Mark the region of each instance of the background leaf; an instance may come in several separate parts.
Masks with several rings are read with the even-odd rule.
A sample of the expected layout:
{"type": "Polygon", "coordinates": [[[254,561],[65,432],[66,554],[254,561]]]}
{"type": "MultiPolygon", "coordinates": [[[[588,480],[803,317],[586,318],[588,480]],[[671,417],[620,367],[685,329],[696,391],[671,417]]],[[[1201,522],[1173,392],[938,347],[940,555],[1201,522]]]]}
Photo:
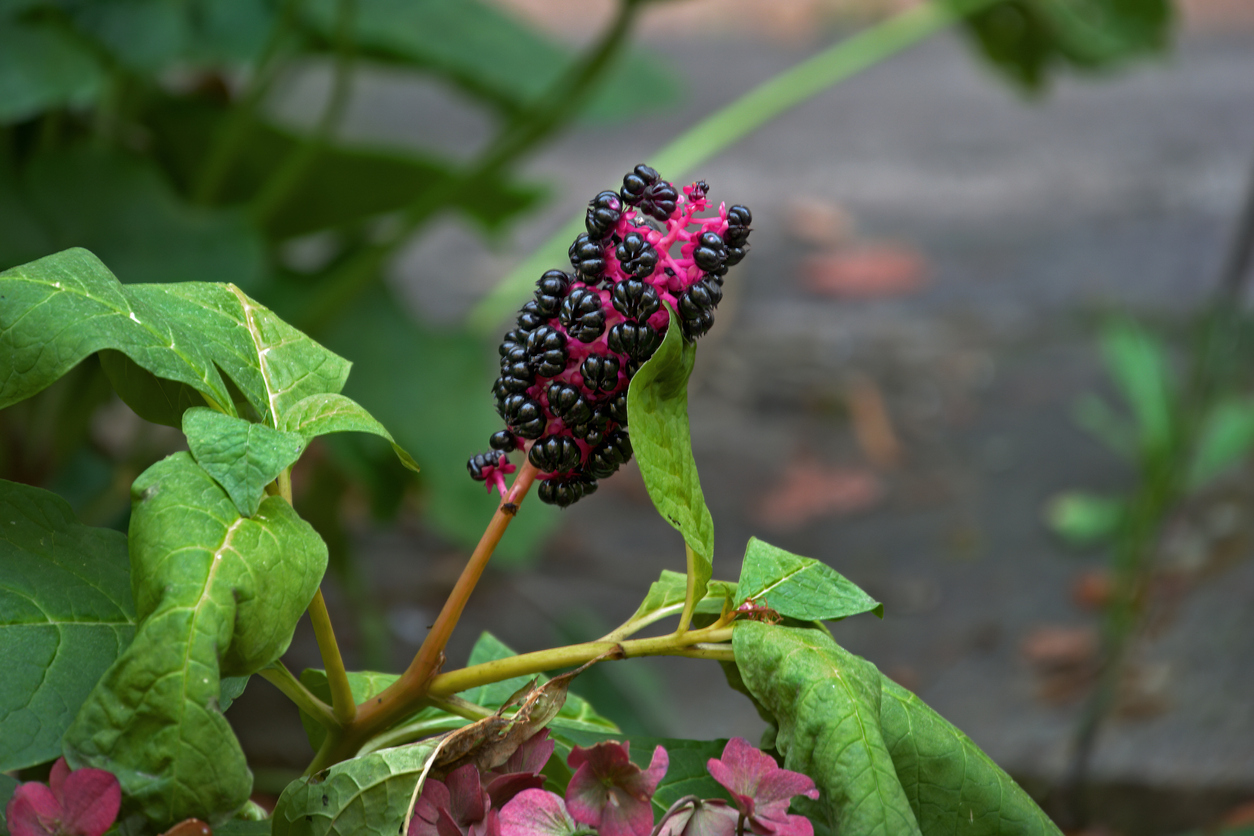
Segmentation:
{"type": "Polygon", "coordinates": [[[61,147],[38,155],[13,172],[0,165],[0,221],[0,265],[21,264],[73,246],[90,249],[129,283],[189,281],[230,281],[252,293],[260,286],[267,269],[263,241],[241,210],[192,207],[174,195],[151,160],[98,145],[86,143],[61,147]],[[16,215],[20,221],[8,223],[16,215]]]}
{"type": "MultiPolygon", "coordinates": [[[[515,113],[545,92],[567,69],[571,59],[567,51],[493,5],[477,0],[359,0],[355,7],[353,41],[359,54],[378,60],[402,64],[439,75],[463,91],[507,113],[515,113]]],[[[624,120],[644,110],[670,105],[676,98],[676,83],[659,58],[629,55],[605,80],[585,113],[600,120],[624,120]]],[[[313,0],[302,7],[305,25],[329,49],[334,42],[339,12],[335,0],[313,0]]]]}
{"type": "Polygon", "coordinates": [[[72,104],[84,104],[95,98],[103,85],[104,73],[95,58],[69,34],[52,25],[38,22],[0,19],[0,124],[18,122],[31,117],[46,109],[72,104]]]}
{"type": "Polygon", "coordinates": [[[363,834],[397,834],[402,827],[406,811],[424,766],[434,751],[435,741],[425,741],[415,744],[382,750],[339,763],[311,779],[301,778],[289,784],[280,797],[272,817],[274,836],[341,834],[352,836],[363,834]]]}
{"type": "MultiPolygon", "coordinates": [[[[263,230],[270,239],[278,241],[326,229],[343,228],[369,218],[403,209],[428,191],[445,188],[458,173],[457,163],[407,149],[337,144],[320,149],[299,182],[264,219],[263,230]]],[[[170,178],[187,195],[193,194],[217,137],[230,128],[232,111],[202,101],[164,100],[149,110],[144,118],[154,137],[154,154],[170,178]]],[[[247,133],[247,141],[223,178],[214,202],[226,205],[247,204],[255,198],[273,174],[309,140],[300,134],[259,119],[252,121],[247,133]]],[[[502,177],[450,195],[451,205],[489,231],[494,231],[513,218],[537,206],[544,192],[539,188],[502,177]]]]}
{"type": "Polygon", "coordinates": [[[126,537],[119,532],[80,525],[66,501],[45,490],[0,480],[0,659],[4,659],[5,673],[0,678],[0,772],[25,768],[56,759],[61,753],[61,737],[97,680],[130,643],[135,633],[135,612],[131,597],[126,537]]]}
{"type": "Polygon", "coordinates": [[[1128,504],[1126,498],[1106,496],[1080,491],[1068,491],[1051,499],[1046,509],[1046,520],[1053,531],[1071,545],[1079,547],[1097,544],[1113,538],[1126,517],[1128,504]]]}
{"type": "Polygon", "coordinates": [[[192,455],[196,461],[228,494],[242,516],[254,516],[268,485],[284,470],[297,460],[306,447],[306,441],[300,434],[276,430],[261,424],[253,423],[202,407],[187,410],[183,417],[183,429],[192,455]]]}
{"type": "Polygon", "coordinates": [[[214,824],[229,818],[248,798],[252,782],[244,756],[218,705],[221,677],[251,674],[278,658],[288,646],[296,623],[314,594],[326,566],[326,546],[280,496],[266,497],[254,518],[242,518],[229,497],[187,453],[176,453],[148,469],[134,482],[130,549],[136,610],[140,620],[135,640],[98,683],[65,736],[65,754],[73,767],[92,766],[113,772],[122,784],[127,810],[142,812],[152,823],[166,825],[193,816],[214,824]]]}
{"type": "Polygon", "coordinates": [[[734,601],[737,606],[751,598],[760,599],[782,615],[805,621],[835,620],[866,612],[872,612],[883,618],[883,605],[873,599],[860,588],[820,561],[795,555],[751,536],[748,542],[741,574],[734,601]]]}
{"type": "Polygon", "coordinates": [[[1247,399],[1232,399],[1217,404],[1207,417],[1201,431],[1199,441],[1191,463],[1188,481],[1190,488],[1198,488],[1247,457],[1254,446],[1254,402],[1247,399]]]}
{"type": "Polygon", "coordinates": [[[906,795],[924,833],[961,833],[979,836],[998,834],[1038,834],[1042,836],[1060,836],[1060,831],[1027,794],[962,732],[945,720],[912,693],[886,677],[881,677],[882,699],[880,718],[883,734],[906,795]]]}
{"type": "Polygon", "coordinates": [[[384,426],[370,415],[364,408],[351,399],[339,394],[326,393],[308,396],[297,403],[285,414],[282,428],[287,431],[300,434],[308,442],[317,437],[331,433],[348,432],[363,432],[380,436],[388,441],[402,464],[410,470],[417,472],[419,467],[412,457],[398,445],[384,426]]]}
{"type": "Polygon", "coordinates": [[[1108,371],[1136,419],[1140,450],[1145,454],[1161,454],[1173,442],[1176,424],[1173,377],[1164,346],[1156,336],[1130,320],[1118,319],[1104,327],[1101,340],[1102,352],[1108,371]]]}
{"type": "Polygon", "coordinates": [[[967,26],[983,55],[1012,80],[1031,90],[1040,90],[1048,80],[1050,71],[1063,67],[1086,70],[1099,70],[1115,66],[1131,59],[1162,50],[1167,44],[1174,13],[1170,0],[1008,0],[994,5],[970,17],[967,26]]]}
{"type": "Polygon", "coordinates": [[[630,438],[646,488],[658,512],[680,532],[688,546],[697,557],[695,599],[703,598],[712,572],[714,528],[712,518],[705,502],[692,452],[687,409],[687,384],[695,359],[695,345],[683,341],[676,315],[671,310],[669,327],[663,341],[651,359],[642,366],[633,378],[628,390],[628,410],[630,438]]]}
{"type": "Polygon", "coordinates": [[[733,643],[736,661],[744,682],[757,700],[776,717],[778,730],[776,744],[788,769],[803,772],[815,780],[833,822],[842,833],[920,834],[920,828],[901,784],[880,729],[880,673],[868,662],[842,649],[824,631],[741,621],[734,626],[733,643]]]}

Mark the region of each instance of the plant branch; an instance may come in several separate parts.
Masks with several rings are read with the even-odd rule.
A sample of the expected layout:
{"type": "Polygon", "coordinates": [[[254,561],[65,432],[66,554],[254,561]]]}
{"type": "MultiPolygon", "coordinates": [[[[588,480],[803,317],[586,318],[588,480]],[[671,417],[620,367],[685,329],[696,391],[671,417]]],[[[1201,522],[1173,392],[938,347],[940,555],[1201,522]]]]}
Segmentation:
{"type": "Polygon", "coordinates": [[[279,660],[257,672],[260,676],[272,684],[293,702],[301,711],[310,716],[326,729],[340,729],[341,724],[334,714],[332,708],[307,689],[279,660]]]}
{"type": "MultiPolygon", "coordinates": [[[[427,693],[434,696],[457,693],[479,685],[581,664],[616,650],[621,650],[621,654],[612,658],[630,658],[659,655],[692,655],[691,648],[697,645],[707,645],[729,642],[733,628],[714,625],[710,627],[665,636],[616,642],[595,641],[538,651],[483,663],[436,676],[431,682],[427,693]]],[[[707,648],[697,653],[709,653],[707,648]]]]}
{"type": "Polygon", "coordinates": [[[335,636],[334,631],[321,589],[318,589],[310,604],[308,610],[323,662],[331,693],[332,705],[337,720],[343,725],[353,722],[357,711],[343,660],[335,636]]]}
{"type": "Polygon", "coordinates": [[[421,706],[427,698],[430,685],[444,658],[443,651],[469,598],[495,548],[521,505],[537,474],[537,469],[525,459],[507,495],[502,501],[418,652],[405,672],[395,682],[374,698],[360,706],[354,721],[347,724],[342,734],[330,735],[309,769],[311,773],[355,755],[367,741],[421,706]]]}
{"type": "MultiPolygon", "coordinates": [[[[791,108],[838,83],[920,41],[951,24],[1001,0],[934,0],[914,7],[841,42],[765,82],[680,135],[649,158],[648,163],[677,183],[695,167],[791,108]]],[[[468,325],[474,332],[490,334],[528,292],[535,277],[550,264],[561,260],[571,240],[584,229],[582,212],[499,283],[468,315],[468,325]]]]}
{"type": "Polygon", "coordinates": [[[696,606],[696,586],[697,556],[689,544],[685,541],[686,567],[686,587],[685,600],[676,633],[681,635],[687,632],[696,606]]]}

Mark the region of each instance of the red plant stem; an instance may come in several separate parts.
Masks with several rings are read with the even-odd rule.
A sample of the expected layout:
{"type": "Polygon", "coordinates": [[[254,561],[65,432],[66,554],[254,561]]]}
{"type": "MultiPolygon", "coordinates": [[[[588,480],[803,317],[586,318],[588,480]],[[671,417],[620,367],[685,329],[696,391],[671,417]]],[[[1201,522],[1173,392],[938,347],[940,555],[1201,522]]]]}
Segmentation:
{"type": "Polygon", "coordinates": [[[537,468],[525,459],[508,494],[500,504],[426,638],[410,665],[398,680],[374,698],[358,707],[356,718],[339,733],[329,729],[328,743],[316,758],[310,770],[317,771],[352,756],[363,743],[416,709],[426,694],[431,682],[443,662],[443,651],[467,603],[489,560],[537,475],[537,468]]]}

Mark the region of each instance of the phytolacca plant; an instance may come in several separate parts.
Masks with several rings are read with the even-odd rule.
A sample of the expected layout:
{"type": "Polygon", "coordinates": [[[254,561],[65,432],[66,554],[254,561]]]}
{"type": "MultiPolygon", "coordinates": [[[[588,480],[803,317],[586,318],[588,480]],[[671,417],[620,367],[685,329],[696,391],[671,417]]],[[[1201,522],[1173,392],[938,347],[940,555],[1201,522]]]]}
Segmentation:
{"type": "Polygon", "coordinates": [[[574,273],[553,269],[540,276],[534,298],[522,307],[516,326],[500,344],[501,374],[494,384],[497,410],[508,426],[490,438],[493,451],[472,457],[467,466],[472,477],[505,490],[503,476],[516,470],[505,455],[521,447],[538,472],[540,500],[565,507],[597,489],[598,480],[610,476],[633,455],[628,433],[627,390],[633,375],[661,344],[674,310],[686,341],[692,341],[709,332],[728,269],[745,258],[752,217],[748,207],[720,204],[714,216],[698,217],[710,208],[705,181],[693,182],[679,193],[653,169],[642,164],[626,175],[620,192],[604,191],[592,199],[586,214],[586,231],[577,237],[568,252],[574,273]]]}
{"type": "Polygon", "coordinates": [[[71,771],[64,758],[59,758],[52,767],[48,783],[26,782],[17,787],[5,810],[7,826],[12,836],[102,836],[113,824],[120,810],[121,790],[117,778],[107,771],[89,768],[71,771]]]}

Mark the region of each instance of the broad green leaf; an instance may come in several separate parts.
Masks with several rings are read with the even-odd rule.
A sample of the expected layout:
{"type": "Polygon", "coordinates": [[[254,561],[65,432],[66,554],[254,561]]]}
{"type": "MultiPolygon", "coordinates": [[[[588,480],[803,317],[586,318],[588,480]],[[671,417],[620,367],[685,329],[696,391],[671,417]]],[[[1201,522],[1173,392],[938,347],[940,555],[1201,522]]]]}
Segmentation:
{"type": "Polygon", "coordinates": [[[1029,90],[1038,90],[1046,84],[1050,71],[1063,66],[1084,70],[1102,70],[1162,50],[1167,45],[1174,16],[1170,0],[1011,0],[995,4],[969,18],[968,25],[980,50],[999,70],[1029,90]]]}
{"type": "MultiPolygon", "coordinates": [[[[0,273],[0,395],[0,408],[35,394],[93,352],[108,348],[121,352],[152,375],[189,386],[226,413],[235,414],[235,397],[218,370],[223,370],[265,423],[275,426],[290,407],[309,395],[339,391],[347,376],[350,364],[288,325],[232,284],[188,283],[153,285],[122,285],[102,263],[86,250],[73,249],[0,273]]],[[[181,404],[180,396],[161,388],[163,400],[144,400],[136,411],[169,414],[171,398],[181,404]]],[[[119,395],[151,397],[158,388],[132,379],[119,395]]]]}
{"type": "Polygon", "coordinates": [[[1153,334],[1130,320],[1114,320],[1103,330],[1101,347],[1107,370],[1136,418],[1142,454],[1158,454],[1166,450],[1172,442],[1175,429],[1173,377],[1164,346],[1153,334]]]}
{"type": "Polygon", "coordinates": [[[687,407],[687,385],[695,359],[695,345],[683,340],[675,312],[670,311],[670,324],[662,344],[632,379],[628,392],[628,409],[630,438],[646,488],[658,512],[680,532],[689,548],[697,556],[695,599],[704,597],[712,571],[714,529],[712,518],[705,502],[692,452],[687,407]]]}
{"type": "Polygon", "coordinates": [[[308,443],[299,433],[282,431],[234,417],[203,407],[196,407],[184,413],[182,427],[192,455],[196,461],[230,496],[240,514],[251,517],[256,513],[268,485],[300,457],[308,443]]]}
{"type": "Polygon", "coordinates": [[[100,144],[79,144],[38,154],[14,172],[0,172],[0,220],[21,215],[18,225],[0,224],[0,267],[21,264],[69,247],[82,247],[92,251],[129,284],[197,281],[232,282],[251,294],[259,288],[267,270],[263,239],[242,210],[192,206],[176,197],[153,160],[113,150],[100,144]]]}
{"type": "Polygon", "coordinates": [[[296,404],[284,415],[283,430],[300,434],[308,442],[319,436],[339,432],[362,432],[374,434],[387,440],[404,466],[416,473],[419,469],[417,463],[394,439],[384,426],[352,399],[339,394],[328,393],[309,396],[296,404]]]}
{"type": "Polygon", "coordinates": [[[133,595],[140,622],[134,641],[105,674],[83,706],[64,738],[66,756],[73,767],[92,766],[113,772],[121,781],[127,810],[140,813],[159,826],[195,816],[214,824],[227,819],[247,801],[252,781],[244,756],[218,705],[221,677],[253,674],[282,655],[326,568],[326,546],[281,497],[267,496],[253,518],[242,518],[228,495],[186,452],[174,454],[149,468],[133,483],[130,543],[133,595]]]}
{"type": "Polygon", "coordinates": [[[962,732],[945,720],[910,691],[881,676],[882,699],[879,717],[883,735],[907,798],[924,833],[961,833],[975,836],[1009,835],[1060,836],[1060,831],[1027,794],[962,732]]]}
{"type": "MultiPolygon", "coordinates": [[[[319,151],[299,182],[266,218],[263,229],[271,239],[282,240],[326,229],[346,227],[368,218],[403,209],[431,190],[447,188],[458,169],[455,163],[404,149],[333,145],[319,151]]],[[[165,100],[145,115],[145,122],[154,133],[154,155],[183,192],[193,194],[216,140],[228,127],[233,113],[201,102],[165,100]]],[[[308,140],[298,133],[256,120],[247,131],[247,139],[215,196],[216,203],[229,205],[246,204],[264,187],[272,174],[308,140]]],[[[476,188],[455,190],[448,202],[490,231],[499,229],[505,222],[538,205],[542,190],[501,177],[476,188]]]]}
{"type": "MultiPolygon", "coordinates": [[[[400,677],[395,674],[364,671],[346,673],[355,704],[360,704],[380,693],[400,677]]],[[[306,669],[300,673],[300,681],[309,691],[329,705],[331,701],[330,688],[325,671],[320,669],[306,669]]],[[[319,750],[326,737],[326,728],[302,711],[299,716],[314,753],[319,750]]],[[[452,716],[431,708],[424,708],[406,722],[412,722],[417,718],[437,720],[448,718],[452,716]]],[[[457,717],[455,723],[432,727],[431,734],[436,734],[466,723],[464,718],[457,717]]]]}
{"type": "Polygon", "coordinates": [[[213,836],[269,836],[272,832],[272,821],[268,819],[254,821],[236,818],[228,821],[213,828],[213,836]]]}
{"type": "Polygon", "coordinates": [[[0,480],[0,659],[4,659],[4,673],[0,678],[0,772],[24,768],[55,759],[61,754],[61,736],[99,678],[131,641],[135,631],[135,613],[130,591],[126,536],[116,531],[81,525],[65,500],[45,490],[0,480]]]}
{"type": "Polygon", "coordinates": [[[381,750],[337,764],[312,778],[300,778],[287,786],[280,797],[272,817],[274,836],[321,836],[327,834],[392,836],[401,830],[407,810],[425,765],[432,756],[436,745],[434,741],[423,741],[416,744],[381,750]]]}
{"type": "Polygon", "coordinates": [[[785,757],[784,767],[810,775],[821,790],[821,798],[840,833],[920,834],[920,828],[896,770],[880,728],[881,696],[879,672],[871,663],[843,650],[824,631],[738,621],[733,633],[734,656],[744,682],[756,699],[777,718],[776,746],[785,757]]]}
{"type": "Polygon", "coordinates": [[[158,377],[140,366],[120,351],[104,349],[97,354],[100,364],[115,392],[140,417],[152,423],[181,428],[183,415],[189,408],[205,405],[205,398],[195,389],[186,384],[158,377]]]}
{"type": "MultiPolygon", "coordinates": [[[[394,432],[396,441],[423,463],[420,478],[425,494],[426,520],[442,534],[469,549],[474,547],[498,504],[481,483],[468,478],[465,464],[471,455],[488,449],[487,439],[504,425],[492,406],[491,386],[496,373],[495,352],[465,333],[434,330],[408,320],[398,304],[381,291],[369,294],[330,326],[327,344],[355,362],[355,372],[344,391],[394,432]]],[[[516,517],[492,559],[511,563],[527,559],[557,523],[557,509],[531,499],[516,517]]]]}
{"type": "Polygon", "coordinates": [[[835,620],[866,612],[873,612],[882,619],[883,606],[850,581],[820,561],[797,556],[751,536],[747,546],[740,579],[735,596],[735,604],[739,605],[752,597],[785,616],[806,621],[835,620]]]}
{"type": "Polygon", "coordinates": [[[243,695],[251,676],[235,676],[233,677],[223,677],[220,682],[219,697],[219,709],[225,713],[234,701],[243,695]]]}
{"type": "MultiPolygon", "coordinates": [[[[643,620],[668,608],[681,607],[685,600],[687,583],[685,574],[663,569],[658,580],[651,584],[650,589],[632,617],[633,621],[643,620]]],[[[707,585],[706,595],[698,601],[695,612],[720,614],[725,606],[731,604],[736,594],[736,585],[726,581],[710,580],[707,585]]]]}
{"type": "Polygon", "coordinates": [[[1188,483],[1191,488],[1198,488],[1245,458],[1254,446],[1254,402],[1247,400],[1230,400],[1218,403],[1207,417],[1190,468],[1188,483]]]}
{"type": "MultiPolygon", "coordinates": [[[[568,51],[519,22],[498,7],[480,0],[358,0],[354,9],[353,36],[358,53],[377,60],[400,63],[440,75],[465,92],[477,96],[508,113],[514,113],[546,92],[569,68],[572,58],[568,51]]],[[[677,85],[658,57],[639,55],[622,60],[608,74],[586,112],[596,119],[621,121],[641,112],[672,103],[676,99],[677,85]]],[[[340,9],[335,0],[312,0],[301,7],[303,22],[328,50],[334,45],[340,9]]]]}
{"type": "Polygon", "coordinates": [[[1068,491],[1052,498],[1048,504],[1045,514],[1047,523],[1053,531],[1070,545],[1081,547],[1106,541],[1115,536],[1126,515],[1128,502],[1122,497],[1105,496],[1079,491],[1068,491]]]}
{"type": "Polygon", "coordinates": [[[105,74],[90,52],[71,35],[53,25],[0,19],[0,124],[22,121],[54,107],[86,104],[96,97],[102,87],[105,74]]]}

